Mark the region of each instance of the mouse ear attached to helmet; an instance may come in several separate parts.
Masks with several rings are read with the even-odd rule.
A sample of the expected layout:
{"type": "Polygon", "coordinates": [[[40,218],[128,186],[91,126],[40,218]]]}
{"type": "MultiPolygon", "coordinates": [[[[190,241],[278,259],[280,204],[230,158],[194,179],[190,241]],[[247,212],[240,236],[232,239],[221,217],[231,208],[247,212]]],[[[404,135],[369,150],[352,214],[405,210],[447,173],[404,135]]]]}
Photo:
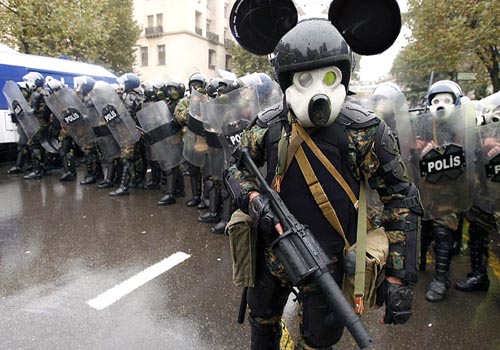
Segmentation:
{"type": "Polygon", "coordinates": [[[396,0],[333,0],[330,5],[328,18],[341,34],[355,53],[362,55],[373,55],[382,53],[392,45],[399,35],[401,28],[401,15],[399,7],[396,0]]]}
{"type": "Polygon", "coordinates": [[[291,29],[297,24],[298,17],[297,10],[292,0],[237,0],[233,6],[230,16],[230,28],[234,38],[243,48],[252,53],[258,55],[266,55],[272,52],[281,38],[291,29]]]}

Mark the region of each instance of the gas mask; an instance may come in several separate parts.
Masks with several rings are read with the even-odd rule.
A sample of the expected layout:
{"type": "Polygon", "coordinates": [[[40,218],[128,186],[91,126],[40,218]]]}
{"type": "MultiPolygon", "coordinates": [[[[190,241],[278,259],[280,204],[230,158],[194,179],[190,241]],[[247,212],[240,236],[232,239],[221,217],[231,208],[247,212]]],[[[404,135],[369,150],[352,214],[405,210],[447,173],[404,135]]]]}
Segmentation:
{"type": "Polygon", "coordinates": [[[294,73],[293,78],[293,84],[285,90],[286,100],[290,108],[297,119],[298,123],[304,128],[313,127],[324,127],[332,124],[339,114],[342,106],[346,97],[346,88],[341,84],[342,76],[340,69],[334,66],[313,70],[294,73]]]}
{"type": "Polygon", "coordinates": [[[486,111],[484,114],[484,123],[487,124],[496,123],[500,121],[500,106],[499,106],[495,108],[496,109],[486,111]]]}
{"type": "Polygon", "coordinates": [[[453,94],[449,93],[438,93],[434,95],[431,101],[431,105],[429,107],[431,114],[435,117],[440,119],[444,119],[449,118],[452,114],[455,106],[453,94]]]}

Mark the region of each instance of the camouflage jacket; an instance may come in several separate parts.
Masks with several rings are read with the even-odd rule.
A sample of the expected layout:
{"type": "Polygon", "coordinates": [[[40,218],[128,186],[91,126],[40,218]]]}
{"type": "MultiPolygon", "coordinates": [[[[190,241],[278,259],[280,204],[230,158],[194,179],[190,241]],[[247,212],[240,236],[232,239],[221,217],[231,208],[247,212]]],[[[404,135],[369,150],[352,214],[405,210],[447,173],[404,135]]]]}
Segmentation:
{"type": "MultiPolygon", "coordinates": [[[[375,141],[379,124],[367,128],[359,129],[347,128],[348,138],[348,155],[349,163],[348,167],[358,182],[363,178],[368,179],[371,186],[380,193],[387,193],[391,191],[383,191],[387,186],[384,179],[380,174],[379,168],[380,164],[375,148],[375,141]]],[[[387,266],[395,270],[406,270],[405,261],[405,255],[410,254],[414,256],[412,260],[416,259],[416,233],[412,233],[408,240],[412,240],[411,251],[405,251],[407,244],[407,233],[402,230],[386,230],[390,245],[390,249],[387,266]]],[[[266,149],[268,128],[256,125],[242,133],[240,147],[246,147],[257,166],[262,167],[266,162],[266,149]]],[[[253,176],[245,169],[238,169],[234,161],[227,170],[226,178],[230,178],[241,187],[240,196],[245,198],[235,200],[244,212],[248,212],[248,192],[253,191],[259,191],[259,187],[253,176]]],[[[393,201],[399,203],[405,199],[405,195],[398,193],[379,195],[385,209],[381,213],[382,226],[392,223],[402,224],[407,222],[410,214],[410,209],[389,204],[393,201]]],[[[408,270],[414,270],[414,266],[410,266],[408,270]]],[[[413,222],[417,221],[414,214],[413,222]]],[[[268,172],[273,170],[268,168],[268,172]]]]}

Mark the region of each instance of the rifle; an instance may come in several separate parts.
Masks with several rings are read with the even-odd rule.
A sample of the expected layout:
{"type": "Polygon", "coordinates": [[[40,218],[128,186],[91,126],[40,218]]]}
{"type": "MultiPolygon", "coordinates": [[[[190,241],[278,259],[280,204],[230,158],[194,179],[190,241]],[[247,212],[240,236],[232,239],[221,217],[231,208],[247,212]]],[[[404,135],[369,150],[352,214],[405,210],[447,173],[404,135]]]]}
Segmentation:
{"type": "Polygon", "coordinates": [[[279,260],[284,266],[291,281],[295,286],[304,285],[310,282],[315,282],[320,288],[325,296],[329,306],[336,316],[348,329],[358,346],[362,349],[370,345],[373,341],[364,326],[360,319],[346,299],[330,272],[329,266],[331,261],[321,247],[308,227],[300,223],[290,212],[276,191],[270,187],[249,154],[247,148],[239,148],[234,152],[239,170],[243,166],[255,176],[259,184],[262,193],[268,196],[272,209],[277,215],[284,229],[284,233],[274,240],[271,245],[279,260]]]}

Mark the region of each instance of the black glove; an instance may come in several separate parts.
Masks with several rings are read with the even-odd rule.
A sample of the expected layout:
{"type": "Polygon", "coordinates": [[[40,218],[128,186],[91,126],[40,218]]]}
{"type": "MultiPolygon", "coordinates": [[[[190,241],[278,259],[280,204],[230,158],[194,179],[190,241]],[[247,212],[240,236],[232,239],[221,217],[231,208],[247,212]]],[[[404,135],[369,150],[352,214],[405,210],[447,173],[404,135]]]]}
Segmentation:
{"type": "Polygon", "coordinates": [[[386,324],[403,324],[407,322],[411,316],[413,312],[412,308],[413,294],[411,287],[404,285],[395,284],[385,280],[377,290],[377,298],[376,303],[379,307],[386,303],[386,312],[382,321],[386,324]]]}
{"type": "Polygon", "coordinates": [[[249,214],[252,220],[254,227],[259,227],[264,235],[264,239],[269,243],[273,241],[278,235],[278,233],[274,227],[279,223],[279,219],[273,211],[270,205],[269,199],[263,194],[259,194],[259,195],[253,198],[249,205],[249,214]]]}

